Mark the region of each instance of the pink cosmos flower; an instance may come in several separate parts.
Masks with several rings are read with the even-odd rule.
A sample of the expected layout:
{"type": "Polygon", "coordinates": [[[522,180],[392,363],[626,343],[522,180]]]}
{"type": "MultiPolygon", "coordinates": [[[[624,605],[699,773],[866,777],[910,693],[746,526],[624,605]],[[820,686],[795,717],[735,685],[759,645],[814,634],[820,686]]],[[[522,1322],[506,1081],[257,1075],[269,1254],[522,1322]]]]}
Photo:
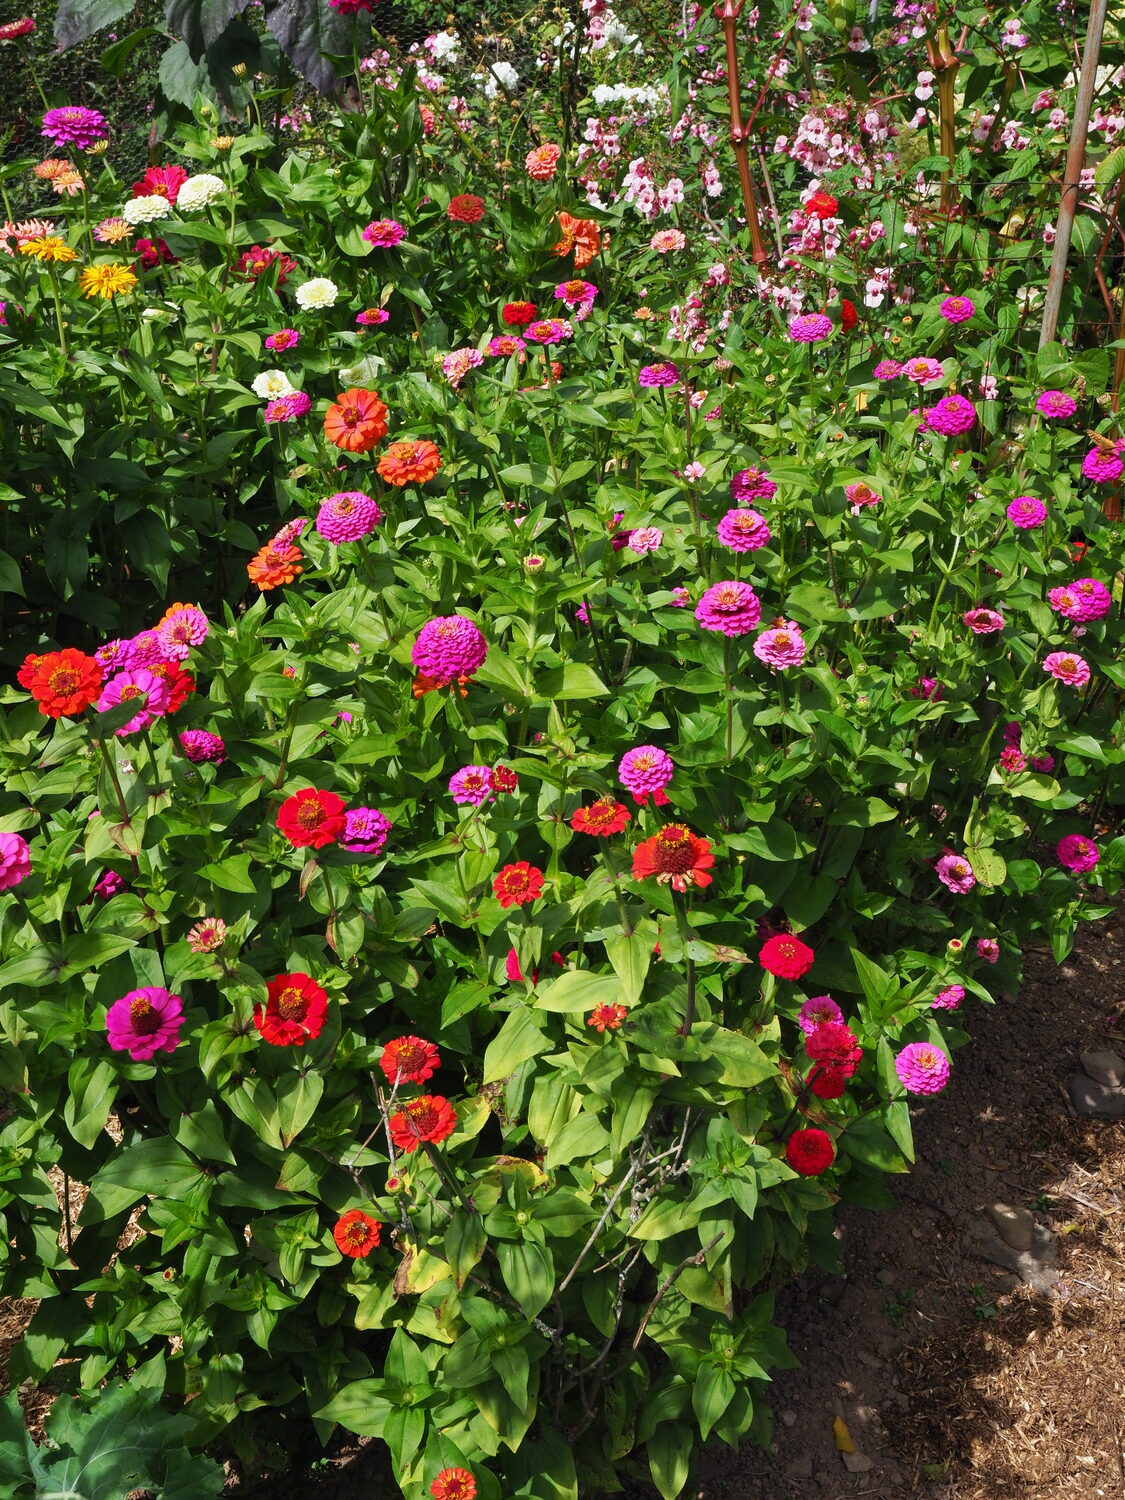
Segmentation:
{"type": "Polygon", "coordinates": [[[106,683],[96,704],[97,712],[105,712],[123,702],[138,700],[138,713],[114,732],[118,737],[129,736],[147,728],[166,711],[169,700],[169,689],[166,680],[141,667],[119,672],[106,683]]]}
{"type": "Polygon", "coordinates": [[[803,1003],[796,1018],[799,1026],[806,1035],[810,1035],[821,1025],[828,1023],[843,1023],[843,1013],[840,1007],[830,996],[825,995],[809,998],[803,1003]]]}
{"type": "Polygon", "coordinates": [[[1073,653],[1056,652],[1048,655],[1043,664],[1043,670],[1057,679],[1074,687],[1082,687],[1089,681],[1091,673],[1088,663],[1080,656],[1073,653]]]}
{"type": "Polygon", "coordinates": [[[1121,456],[1117,453],[1095,447],[1088,451],[1083,461],[1082,468],[1083,476],[1092,481],[1100,483],[1111,482],[1121,477],[1124,467],[1121,456]]]}
{"type": "Polygon", "coordinates": [[[731,498],[739,504],[743,504],[756,500],[770,500],[777,492],[778,486],[765,473],[754,468],[748,468],[734,474],[730,481],[731,498]]]}
{"type": "Polygon", "coordinates": [[[695,609],[695,617],[703,628],[722,633],[730,638],[749,634],[760,622],[762,605],[750,585],[736,580],[717,583],[705,591],[695,609]]]}
{"type": "Polygon", "coordinates": [[[972,890],[977,882],[970,863],[963,857],[948,852],[935,863],[935,872],[939,879],[948,889],[957,894],[965,894],[972,890]]]}
{"type": "Polygon", "coordinates": [[[902,366],[899,362],[892,359],[883,359],[876,364],[873,371],[873,376],[876,380],[889,381],[899,376],[902,372],[902,366]]]}
{"type": "Polygon", "coordinates": [[[12,889],[23,881],[31,872],[30,850],[28,844],[19,834],[10,832],[0,832],[0,892],[12,889]]]}
{"type": "Polygon", "coordinates": [[[901,372],[904,376],[920,385],[925,385],[941,380],[943,373],[942,365],[938,360],[928,357],[916,357],[907,361],[902,365],[901,372]]]}
{"type": "Polygon", "coordinates": [[[265,407],[264,419],[267,424],[292,421],[307,415],[311,408],[312,402],[307,393],[299,391],[289,393],[269,402],[265,407]]]}
{"type": "Polygon", "coordinates": [[[638,377],[639,385],[647,388],[672,386],[678,383],[680,379],[680,374],[676,365],[670,361],[641,367],[638,377]]]}
{"type": "Polygon", "coordinates": [[[296,347],[300,340],[300,335],[298,331],[291,328],[284,328],[268,336],[264,341],[265,347],[275,352],[281,352],[296,347]]]}
{"type": "Polygon", "coordinates": [[[720,543],[735,553],[743,553],[758,550],[767,545],[772,537],[766,520],[755,511],[747,508],[728,511],[719,521],[717,527],[717,536],[720,543]]]}
{"type": "Polygon", "coordinates": [[[991,964],[997,963],[1000,955],[1000,946],[998,940],[991,938],[981,938],[976,941],[976,950],[978,957],[991,964]]]}
{"type": "Polygon", "coordinates": [[[650,239],[650,248],[663,255],[684,249],[687,243],[686,236],[677,228],[658,230],[650,239]]]}
{"type": "Polygon", "coordinates": [[[953,984],[939,991],[931,1002],[931,1009],[957,1009],[965,998],[965,988],[959,984],[953,984]]]}
{"type": "Polygon", "coordinates": [[[958,324],[971,318],[975,312],[975,306],[970,298],[962,296],[954,296],[945,299],[940,305],[939,312],[949,323],[958,324]]]}
{"type": "Polygon", "coordinates": [[[336,545],[360,539],[371,534],[384,517],[378,503],[365,493],[356,492],[337,492],[322,502],[315,521],[315,528],[320,535],[336,545]]]}
{"type": "Polygon", "coordinates": [[[1011,500],[1006,512],[1008,518],[1017,529],[1035,529],[1043,524],[1047,516],[1047,508],[1040,499],[1030,496],[1021,496],[1011,500]]]}
{"type": "Polygon", "coordinates": [[[661,529],[654,527],[634,528],[629,534],[628,549],[636,554],[641,555],[654,551],[662,544],[664,535],[661,529]]]}
{"type": "Polygon", "coordinates": [[[830,336],[833,326],[830,318],[824,313],[809,313],[799,315],[791,320],[788,327],[789,336],[792,341],[806,344],[824,340],[830,336]]]}
{"type": "Polygon", "coordinates": [[[1056,855],[1061,865],[1073,873],[1084,873],[1093,869],[1100,860],[1100,851],[1093,841],[1081,835],[1071,834],[1061,838],[1056,847],[1056,855]]]}
{"type": "Polygon", "coordinates": [[[456,804],[479,806],[493,794],[490,767],[479,765],[468,765],[456,772],[449,781],[449,790],[456,804]]]}
{"type": "Polygon", "coordinates": [[[981,606],[967,612],[963,617],[964,621],[975,635],[984,635],[996,633],[1003,629],[1005,624],[1004,616],[1000,612],[991,610],[981,606]]]}
{"type": "Polygon", "coordinates": [[[972,402],[960,395],[946,395],[934,406],[927,409],[924,415],[929,428],[944,435],[957,435],[970,431],[976,424],[976,412],[972,402]]]}
{"type": "Polygon", "coordinates": [[[225,757],[225,745],[221,737],[205,730],[194,729],[183,732],[179,737],[179,743],[187,759],[196,764],[207,763],[220,764],[225,757]]]}
{"type": "Polygon", "coordinates": [[[183,1005],[180,997],[161,987],[152,986],[130,991],[109,1007],[106,1019],[108,1041],[112,1050],[128,1052],[133,1061],[148,1062],[159,1051],[172,1052],[176,1048],[183,1023],[183,1005]]]}
{"type": "Polygon", "coordinates": [[[382,219],[369,223],[361,232],[361,238],[373,247],[382,248],[391,248],[396,246],[405,238],[407,231],[401,223],[392,219],[382,219]]]}
{"type": "Polygon", "coordinates": [[[1046,390],[1038,397],[1035,404],[1037,412],[1049,420],[1063,420],[1073,415],[1077,408],[1077,401],[1069,394],[1056,390],[1046,390]]]}
{"type": "Polygon", "coordinates": [[[775,670],[800,665],[805,659],[806,645],[798,625],[792,621],[777,618],[770,628],[760,634],[753,643],[753,652],[757,658],[775,670]]]}
{"type": "Polygon", "coordinates": [[[104,116],[95,110],[80,106],[69,105],[48,110],[42,118],[41,135],[53,141],[58,146],[74,146],[81,150],[86,150],[97,142],[108,138],[109,126],[104,116]]]}
{"type": "Polygon", "coordinates": [[[345,828],[340,840],[341,847],[353,853],[378,854],[382,850],[392,826],[391,822],[378,808],[358,807],[347,811],[345,815],[345,828]]]}
{"type": "Polygon", "coordinates": [[[183,604],[172,608],[155,628],[166,660],[183,661],[187,659],[193,646],[201,645],[209,633],[209,623],[206,614],[196,606],[183,604]]]}
{"type": "Polygon", "coordinates": [[[477,672],[487,656],[488,646],[483,635],[474,622],[463,616],[454,615],[447,617],[434,617],[423,626],[412,650],[412,661],[418,672],[437,683],[447,685],[460,676],[470,677],[477,672]]]}
{"type": "Polygon", "coordinates": [[[930,1043],[912,1043],[905,1047],[895,1060],[896,1073],[905,1090],[911,1094],[931,1094],[941,1091],[947,1084],[950,1074],[949,1059],[942,1049],[930,1043]]]}
{"type": "Polygon", "coordinates": [[[618,777],[622,784],[632,795],[638,806],[647,806],[650,794],[656,805],[665,805],[669,800],[664,789],[672,780],[675,768],[671,758],[660,748],[650,745],[644,745],[627,751],[618,765],[618,777]]]}

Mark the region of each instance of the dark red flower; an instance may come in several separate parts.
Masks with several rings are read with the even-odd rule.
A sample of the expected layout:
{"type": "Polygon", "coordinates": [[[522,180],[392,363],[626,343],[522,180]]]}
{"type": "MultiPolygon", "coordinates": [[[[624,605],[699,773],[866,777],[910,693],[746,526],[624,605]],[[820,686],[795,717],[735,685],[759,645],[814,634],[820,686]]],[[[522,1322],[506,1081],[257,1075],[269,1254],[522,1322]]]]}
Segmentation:
{"type": "Polygon", "coordinates": [[[503,320],[510,326],[525,326],[535,321],[538,315],[537,307],[534,303],[526,301],[518,301],[505,304],[502,313],[503,320]]]}
{"type": "Polygon", "coordinates": [[[136,240],[135,248],[140,257],[140,263],[143,269],[150,270],[158,266],[162,261],[169,264],[176,264],[180,262],[163,239],[158,237],[155,242],[146,238],[136,240]]]}
{"type": "Polygon", "coordinates": [[[803,1175],[819,1175],[831,1164],[835,1156],[835,1150],[832,1141],[826,1132],[817,1128],[806,1128],[793,1133],[786,1143],[785,1152],[788,1163],[794,1170],[803,1175]]]}
{"type": "Polygon", "coordinates": [[[405,1154],[411,1154],[423,1142],[440,1142],[453,1133],[457,1124],[456,1114],[448,1100],[439,1096],[421,1096],[405,1103],[401,1109],[391,1116],[388,1125],[392,1139],[397,1149],[405,1154]]]}
{"type": "Polygon", "coordinates": [[[849,332],[858,325],[858,313],[854,303],[846,298],[842,298],[840,306],[840,324],[843,332],[849,332]]]}
{"type": "Polygon", "coordinates": [[[609,795],[600,798],[591,805],[577,809],[571,820],[573,830],[597,836],[608,836],[621,832],[632,817],[628,809],[609,795]]]}
{"type": "Polygon", "coordinates": [[[387,1043],[379,1060],[380,1066],[391,1085],[403,1081],[420,1085],[432,1076],[440,1064],[440,1056],[437,1048],[431,1043],[415,1036],[403,1036],[387,1043]]]}
{"type": "Polygon", "coordinates": [[[354,1209],[345,1213],[337,1222],[333,1230],[334,1241],[342,1253],[353,1258],[365,1258],[380,1242],[381,1223],[362,1210],[354,1209]]]}
{"type": "Polygon", "coordinates": [[[281,251],[256,245],[241,255],[236,263],[236,271],[248,279],[257,280],[276,265],[276,286],[280,287],[287,281],[289,274],[297,268],[297,263],[287,254],[281,251]]]}
{"type": "Polygon", "coordinates": [[[346,813],[344,801],[332,792],[307,788],[289,797],[279,808],[276,823],[280,831],[295,848],[320,848],[338,841],[345,829],[346,813]]]}
{"type": "Polygon", "coordinates": [[[543,872],[525,861],[505,865],[496,876],[493,883],[494,894],[503,908],[530,903],[541,895],[543,886],[543,872]]]}
{"type": "Polygon", "coordinates": [[[518,787],[518,776],[513,770],[502,763],[499,763],[490,770],[490,782],[492,790],[498,794],[509,794],[515,792],[518,787]]]}
{"type": "Polygon", "coordinates": [[[810,969],[814,961],[814,951],[791,934],[779,934],[767,940],[759,951],[759,961],[766,970],[777,977],[793,980],[799,978],[810,969]]]}
{"type": "Polygon", "coordinates": [[[806,1080],[808,1086],[813,1095],[821,1099],[833,1099],[841,1097],[845,1090],[848,1077],[853,1069],[847,1069],[830,1064],[825,1064],[814,1067],[806,1080]]]}
{"type": "Polygon", "coordinates": [[[266,1042],[279,1046],[302,1046],[307,1039],[314,1039],[321,1033],[327,1014],[327,993],[310,975],[301,972],[278,975],[267,984],[267,1004],[254,1007],[254,1023],[266,1042]]]}
{"type": "Polygon", "coordinates": [[[805,1051],[813,1061],[824,1064],[848,1077],[853,1074],[862,1056],[862,1050],[855,1035],[844,1022],[826,1021],[818,1025],[804,1038],[805,1051]]]}

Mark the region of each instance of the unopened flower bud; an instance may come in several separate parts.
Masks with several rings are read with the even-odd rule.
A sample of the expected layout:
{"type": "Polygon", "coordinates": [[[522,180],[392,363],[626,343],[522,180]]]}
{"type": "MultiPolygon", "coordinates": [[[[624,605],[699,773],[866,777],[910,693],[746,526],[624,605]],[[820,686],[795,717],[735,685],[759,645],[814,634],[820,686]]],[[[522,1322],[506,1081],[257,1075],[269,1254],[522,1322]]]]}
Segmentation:
{"type": "Polygon", "coordinates": [[[220,135],[212,138],[210,143],[213,149],[220,151],[225,151],[231,149],[234,139],[231,135],[220,135]]]}
{"type": "Polygon", "coordinates": [[[246,63],[239,62],[232,65],[232,71],[237,78],[246,78],[248,69],[246,63]]]}

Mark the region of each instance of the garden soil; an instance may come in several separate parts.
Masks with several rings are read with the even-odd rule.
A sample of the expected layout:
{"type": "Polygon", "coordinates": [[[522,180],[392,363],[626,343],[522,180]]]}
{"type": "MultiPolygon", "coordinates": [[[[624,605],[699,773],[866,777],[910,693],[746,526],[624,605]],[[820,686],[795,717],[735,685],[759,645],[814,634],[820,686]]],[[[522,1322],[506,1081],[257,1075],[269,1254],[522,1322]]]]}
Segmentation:
{"type": "MultiPolygon", "coordinates": [[[[891,1180],[898,1208],[879,1213],[847,1208],[839,1219],[845,1277],[810,1272],[778,1293],[778,1312],[801,1368],[779,1373],[772,1389],[775,1430],[771,1447],[711,1448],[701,1456],[695,1500],[1044,1500],[1125,1495],[1125,1126],[1076,1118],[1065,1087],[1082,1051],[1115,1047],[1125,1055],[1125,912],[1083,931],[1075,954],[1059,969],[1048,952],[1031,952],[1021,993],[989,1007],[966,1001],[966,1026],[975,1040],[957,1055],[949,1088],[914,1110],[918,1161],[910,1175],[891,1180]],[[964,1236],[981,1209],[998,1201],[1028,1210],[1057,1237],[1059,1282],[1049,1298],[978,1256],[964,1236]]],[[[227,1495],[245,1500],[334,1500],[394,1490],[382,1445],[352,1439],[321,1452],[301,1424],[290,1423],[286,1434],[292,1468],[280,1475],[280,1450],[262,1454],[266,1470],[255,1479],[231,1474],[227,1495]]],[[[19,1336],[31,1306],[0,1303],[0,1359],[19,1336]]],[[[29,1416],[41,1418],[43,1394],[28,1393],[29,1416]]],[[[655,1493],[636,1485],[631,1500],[656,1500],[655,1493]]]]}

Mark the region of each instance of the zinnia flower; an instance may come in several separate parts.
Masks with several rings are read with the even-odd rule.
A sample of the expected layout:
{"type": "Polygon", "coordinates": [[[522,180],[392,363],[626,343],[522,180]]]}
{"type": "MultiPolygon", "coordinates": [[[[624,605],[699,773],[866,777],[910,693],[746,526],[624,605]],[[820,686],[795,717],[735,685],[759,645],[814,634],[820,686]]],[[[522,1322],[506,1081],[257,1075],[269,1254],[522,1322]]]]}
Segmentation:
{"type": "Polygon", "coordinates": [[[59,235],[44,234],[39,236],[18,241],[20,253],[48,263],[69,263],[77,260],[77,251],[68,245],[59,235]]]}
{"type": "Polygon", "coordinates": [[[959,984],[953,984],[937,992],[931,1002],[931,1009],[948,1009],[953,1010],[958,1008],[965,997],[964,987],[959,984]]]}
{"type": "Polygon", "coordinates": [[[998,961],[1000,954],[1000,946],[998,940],[991,938],[982,938],[977,940],[975,944],[977,955],[990,964],[994,964],[998,961]]]}
{"type": "Polygon", "coordinates": [[[209,632],[209,623],[206,614],[194,604],[176,603],[168,608],[155,629],[166,658],[173,661],[187,660],[192,647],[202,644],[209,632]]]}
{"type": "Polygon", "coordinates": [[[225,745],[221,737],[205,730],[193,729],[183,732],[179,737],[179,742],[185,756],[194,764],[207,763],[221,764],[225,756],[225,745]]]}
{"type": "Polygon", "coordinates": [[[390,315],[384,308],[375,307],[366,309],[356,315],[355,322],[363,327],[372,327],[381,325],[389,321],[390,315]]]}
{"type": "Polygon", "coordinates": [[[537,181],[549,181],[554,177],[561,154],[560,146],[551,143],[544,143],[528,152],[525,158],[525,170],[530,178],[537,181]]]}
{"type": "Polygon", "coordinates": [[[766,940],[759,952],[759,961],[766,970],[777,977],[793,980],[800,978],[811,968],[815,957],[814,950],[790,934],[778,934],[766,940]]]}
{"type": "Polygon", "coordinates": [[[74,717],[90,706],[99,696],[103,679],[102,668],[96,660],[71,647],[39,657],[26,685],[31,695],[39,705],[39,713],[56,719],[63,716],[74,717]]]}
{"type": "Polygon", "coordinates": [[[312,405],[311,398],[303,391],[293,391],[268,402],[264,412],[264,421],[269,424],[296,420],[308,414],[312,405]]]}
{"type": "Polygon", "coordinates": [[[840,1007],[829,995],[811,997],[803,1003],[796,1018],[799,1026],[806,1035],[813,1033],[817,1028],[827,1023],[843,1023],[843,1014],[840,1007]]]}
{"type": "Polygon", "coordinates": [[[627,548],[636,554],[641,555],[657,550],[663,541],[663,530],[653,527],[643,527],[631,530],[628,535],[627,548]]]}
{"type": "Polygon", "coordinates": [[[459,677],[469,678],[479,670],[487,655],[488,646],[480,630],[471,620],[459,615],[433,618],[423,626],[412,650],[412,661],[418,672],[441,687],[459,677]]]}
{"type": "Polygon", "coordinates": [[[291,582],[302,572],[303,554],[297,547],[289,544],[279,545],[268,543],[247,563],[247,573],[259,590],[263,592],[291,582]]]}
{"type": "Polygon", "coordinates": [[[821,220],[834,217],[838,209],[838,201],[833,195],[823,190],[816,190],[803,204],[806,213],[811,217],[821,220]]]}
{"type": "Polygon", "coordinates": [[[91,899],[96,896],[105,902],[126,888],[126,883],[123,876],[110,869],[104,871],[95,883],[91,899]]]}
{"type": "Polygon", "coordinates": [[[589,219],[575,218],[565,211],[558,211],[557,218],[563,236],[550,252],[555,256],[567,255],[573,251],[575,271],[581,270],[594,259],[600,248],[600,232],[596,222],[589,219]]]}
{"type": "Polygon", "coordinates": [[[919,356],[907,360],[901,367],[900,374],[922,386],[941,380],[943,373],[943,367],[938,360],[928,357],[919,356]]]}
{"type": "Polygon", "coordinates": [[[274,352],[281,352],[294,347],[299,343],[300,335],[298,331],[290,328],[283,328],[268,336],[264,341],[264,346],[274,352]]]}
{"type": "Polygon", "coordinates": [[[524,357],[523,352],[526,347],[525,341],[520,337],[513,335],[502,335],[492,338],[489,342],[484,352],[488,355],[494,357],[509,357],[520,354],[522,363],[524,357]]]}
{"type": "Polygon", "coordinates": [[[381,1223],[360,1209],[352,1209],[340,1217],[333,1229],[333,1239],[341,1253],[354,1259],[365,1258],[380,1242],[381,1223]]]}
{"type": "Polygon", "coordinates": [[[435,476],[441,467],[441,458],[437,446],[429,439],[391,442],[377,463],[377,472],[388,483],[398,487],[414,484],[423,485],[435,476]]]}
{"type": "Polygon", "coordinates": [[[1005,622],[1004,616],[999,612],[988,609],[982,606],[969,611],[964,616],[964,621],[975,635],[981,635],[997,633],[1004,628],[1005,622]]]}
{"type": "Polygon", "coordinates": [[[717,583],[705,591],[695,609],[695,617],[705,629],[720,632],[730,638],[748,634],[758,625],[761,615],[761,603],[750,585],[736,580],[717,583]]]}
{"type": "Polygon", "coordinates": [[[785,1149],[786,1159],[791,1168],[802,1175],[814,1176],[822,1173],[830,1166],[836,1154],[830,1136],[824,1131],[814,1126],[796,1131],[787,1139],[785,1149]]]}
{"type": "Polygon", "coordinates": [[[493,891],[501,906],[506,909],[514,905],[524,905],[534,901],[541,895],[543,886],[543,872],[526,861],[506,864],[493,880],[493,891]]]}
{"type": "Polygon", "coordinates": [[[977,882],[970,862],[963,857],[948,853],[938,859],[935,865],[935,872],[942,883],[951,891],[958,894],[965,894],[972,890],[977,882]]]}
{"type": "Polygon", "coordinates": [[[437,1047],[430,1042],[414,1036],[403,1036],[388,1042],[385,1046],[379,1060],[379,1065],[390,1084],[396,1085],[404,1081],[421,1085],[434,1074],[440,1065],[440,1057],[437,1047]]]}
{"type": "Polygon", "coordinates": [[[30,17],[25,17],[17,20],[0,25],[0,42],[13,41],[35,32],[37,23],[30,17]]]}
{"type": "Polygon", "coordinates": [[[470,369],[479,367],[483,362],[483,353],[474,347],[464,347],[448,353],[442,360],[443,373],[453,389],[457,390],[470,369]]]}
{"type": "Polygon", "coordinates": [[[465,193],[457,195],[451,199],[447,209],[447,216],[451,221],[466,224],[475,224],[483,217],[486,209],[485,201],[477,195],[465,193]]]}
{"type": "Polygon", "coordinates": [[[468,765],[455,772],[449,782],[449,790],[456,804],[479,806],[492,795],[491,773],[489,767],[480,765],[468,765]]]}
{"type": "Polygon", "coordinates": [[[806,646],[800,629],[795,622],[782,619],[774,621],[771,627],[758,636],[752,648],[756,657],[775,670],[799,665],[805,660],[806,646]]]}
{"type": "Polygon", "coordinates": [[[254,1008],[253,1021],[265,1041],[275,1046],[303,1046],[306,1040],[319,1036],[327,1016],[327,993],[311,976],[303,972],[279,974],[267,984],[267,1001],[264,1007],[259,1004],[254,1008]]]}
{"type": "Polygon", "coordinates": [[[1038,397],[1035,404],[1037,412],[1049,420],[1060,420],[1072,416],[1077,408],[1077,401],[1070,395],[1058,390],[1046,390],[1038,397]]]}
{"type": "Polygon", "coordinates": [[[820,1022],[807,1033],[804,1039],[805,1051],[811,1059],[848,1077],[853,1075],[862,1057],[862,1049],[852,1029],[841,1021],[828,1019],[820,1022]]]}
{"type": "Polygon", "coordinates": [[[895,1059],[895,1072],[906,1091],[911,1094],[929,1094],[941,1091],[948,1081],[950,1074],[949,1059],[942,1049],[930,1043],[912,1043],[905,1047],[895,1059]]]}
{"type": "Polygon", "coordinates": [[[972,402],[960,395],[946,395],[932,408],[927,408],[924,415],[930,429],[945,435],[957,435],[970,431],[976,424],[976,412],[972,402]]]}
{"type": "Polygon", "coordinates": [[[680,229],[670,228],[657,231],[652,236],[649,243],[651,249],[662,255],[680,251],[684,249],[687,243],[686,237],[680,229]]]}
{"type": "Polygon", "coordinates": [[[188,177],[187,172],[177,164],[170,164],[166,166],[151,166],[146,170],[142,179],[133,184],[133,194],[135,198],[155,195],[164,196],[172,203],[176,203],[182,186],[188,177]]]}
{"type": "Polygon", "coordinates": [[[1086,624],[1103,618],[1112,608],[1112,596],[1106,586],[1097,579],[1085,578],[1065,587],[1049,590],[1048,599],[1052,607],[1067,619],[1075,623],[1086,624]]]}
{"type": "Polygon", "coordinates": [[[950,323],[958,324],[971,318],[975,312],[975,305],[970,298],[962,296],[951,296],[942,301],[939,309],[940,315],[950,323]]]}
{"type": "Polygon", "coordinates": [[[390,1117],[388,1125],[395,1147],[404,1154],[411,1154],[424,1142],[439,1143],[453,1133],[457,1125],[456,1113],[448,1100],[439,1096],[420,1096],[403,1104],[402,1108],[390,1117]]]}
{"type": "Polygon", "coordinates": [[[1085,873],[1094,868],[1100,860],[1100,851],[1093,841],[1081,835],[1071,834],[1061,838],[1056,847],[1056,855],[1061,865],[1073,873],[1085,873]]]}
{"type": "Polygon", "coordinates": [[[69,105],[48,110],[42,118],[41,136],[53,140],[57,146],[74,146],[81,150],[87,150],[97,142],[108,138],[109,126],[104,116],[95,110],[81,106],[69,105]]]}
{"type": "Polygon", "coordinates": [[[790,340],[806,344],[823,340],[829,337],[832,331],[832,320],[824,313],[801,314],[791,320],[788,329],[790,340]]]}
{"type": "Polygon", "coordinates": [[[677,366],[671,362],[663,362],[657,364],[644,366],[640,370],[638,376],[639,385],[646,388],[663,387],[669,387],[678,383],[680,379],[680,373],[677,366]]]}
{"type": "Polygon", "coordinates": [[[132,226],[154,222],[168,218],[172,212],[172,206],[167,197],[161,194],[152,194],[133,198],[124,204],[120,215],[132,226]]]}
{"type": "Polygon", "coordinates": [[[209,954],[217,951],[222,947],[227,935],[227,926],[221,918],[209,917],[194,925],[185,936],[190,951],[201,954],[209,954]]]}
{"type": "Polygon", "coordinates": [[[618,1030],[628,1013],[626,1005],[603,1003],[595,1007],[587,1018],[586,1025],[595,1029],[602,1035],[607,1030],[618,1030]]]}
{"type": "Polygon", "coordinates": [[[294,848],[321,848],[338,841],[345,829],[345,804],[341,798],[329,791],[307,788],[290,796],[280,806],[275,825],[294,848]]]}
{"type": "Polygon", "coordinates": [[[100,243],[116,244],[128,239],[133,230],[126,220],[117,215],[105,219],[95,226],[93,233],[94,239],[100,243]]]}
{"type": "Polygon", "coordinates": [[[391,248],[397,246],[406,236],[406,228],[394,219],[382,219],[368,224],[361,232],[361,238],[371,246],[381,248],[391,248]]]}
{"type": "Polygon", "coordinates": [[[12,889],[23,881],[31,873],[30,849],[23,837],[17,833],[0,831],[0,892],[12,889]]]}
{"type": "Polygon", "coordinates": [[[627,808],[607,794],[587,807],[578,807],[571,819],[571,826],[576,831],[602,837],[606,837],[623,831],[631,816],[627,808]]]}
{"type": "Polygon", "coordinates": [[[537,308],[534,303],[526,301],[506,303],[502,311],[502,318],[509,326],[522,327],[535,321],[537,315],[537,308]]]}
{"type": "Polygon", "coordinates": [[[308,280],[298,287],[294,297],[302,310],[317,310],[333,306],[338,296],[338,286],[328,278],[321,277],[308,280]]]}
{"type": "Polygon", "coordinates": [[[271,248],[266,248],[256,245],[241,255],[236,263],[236,272],[248,279],[257,280],[276,267],[276,285],[279,289],[288,280],[290,273],[296,269],[298,263],[285,252],[271,248]]]}
{"type": "Polygon", "coordinates": [[[383,513],[375,500],[363,492],[337,492],[323,501],[316,516],[315,527],[318,533],[336,546],[368,536],[383,519],[383,513]]]}
{"type": "Polygon", "coordinates": [[[329,441],[346,452],[365,453],[371,450],[387,433],[387,409],[374,390],[352,387],[338,395],[336,402],[330,405],[324,419],[324,432],[329,441]]]}
{"type": "Polygon", "coordinates": [[[769,500],[776,494],[778,486],[765,473],[754,468],[748,468],[733,474],[729,484],[731,498],[741,505],[754,500],[769,500]]]}
{"type": "Polygon", "coordinates": [[[1007,517],[1017,529],[1035,529],[1043,524],[1047,516],[1047,509],[1044,503],[1036,497],[1028,496],[1020,496],[1010,502],[1006,511],[1007,517]]]}
{"type": "Polygon", "coordinates": [[[675,767],[670,757],[657,746],[645,745],[627,751],[618,765],[618,778],[633,797],[638,806],[646,806],[651,794],[656,805],[665,805],[669,800],[664,790],[673,778],[675,767]]]}
{"type": "Polygon", "coordinates": [[[1043,670],[1057,679],[1075,687],[1082,687],[1089,681],[1091,673],[1088,663],[1080,656],[1074,653],[1056,652],[1047,656],[1043,664],[1043,670]]]}
{"type": "Polygon", "coordinates": [[[169,689],[164,680],[146,668],[139,667],[116,673],[106,684],[97,702],[97,712],[105,712],[121,703],[138,700],[138,712],[124,724],[114,731],[118,737],[128,736],[145,730],[159,717],[167,711],[169,704],[169,689]]]}
{"type": "Polygon", "coordinates": [[[881,381],[888,381],[897,377],[902,373],[903,367],[899,362],[892,359],[885,359],[878,362],[875,366],[872,373],[874,378],[881,381]]]}
{"type": "Polygon", "coordinates": [[[108,1043],[114,1051],[127,1051],[132,1061],[149,1062],[158,1051],[172,1052],[176,1048],[183,1023],[183,1005],[180,997],[161,987],[144,987],[127,993],[109,1008],[106,1019],[108,1043]]]}
{"type": "Polygon", "coordinates": [[[674,890],[682,892],[693,886],[704,887],[712,882],[713,877],[709,872],[714,860],[709,841],[694,834],[686,825],[673,823],[665,825],[653,836],[645,840],[634,850],[632,876],[638,880],[655,877],[659,884],[671,884],[674,890]]]}
{"type": "Polygon", "coordinates": [[[340,838],[341,845],[351,853],[378,854],[383,848],[392,825],[389,819],[377,808],[362,807],[347,810],[344,831],[340,838]]]}
{"type": "Polygon", "coordinates": [[[181,213],[194,212],[211,204],[226,190],[223,180],[214,174],[202,173],[185,178],[181,185],[175,200],[181,213]]]}

